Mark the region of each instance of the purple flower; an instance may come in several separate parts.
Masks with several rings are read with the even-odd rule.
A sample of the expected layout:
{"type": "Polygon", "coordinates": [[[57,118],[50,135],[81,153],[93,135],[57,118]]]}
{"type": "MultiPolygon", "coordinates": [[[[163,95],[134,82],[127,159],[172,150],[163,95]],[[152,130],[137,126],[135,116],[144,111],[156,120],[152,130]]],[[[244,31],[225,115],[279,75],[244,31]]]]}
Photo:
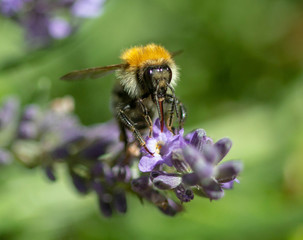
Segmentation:
{"type": "Polygon", "coordinates": [[[48,29],[49,22],[49,18],[48,14],[45,13],[43,9],[37,8],[40,6],[35,6],[35,8],[33,8],[28,12],[26,16],[23,17],[20,21],[21,27],[22,25],[25,29],[25,36],[28,46],[35,48],[45,46],[50,43],[51,40],[48,29]]]}
{"type": "Polygon", "coordinates": [[[221,187],[225,189],[232,189],[234,185],[234,182],[240,183],[240,182],[236,177],[235,179],[228,182],[222,183],[221,182],[221,187]]]}
{"type": "Polygon", "coordinates": [[[93,18],[99,16],[102,12],[105,0],[58,0],[54,1],[36,0],[0,0],[0,13],[16,22],[25,29],[25,36],[28,46],[33,49],[46,46],[52,43],[53,39],[63,39],[67,37],[76,30],[80,23],[79,18],[93,18]]]}
{"type": "Polygon", "coordinates": [[[179,186],[182,182],[182,179],[180,175],[172,173],[168,173],[161,171],[152,171],[150,175],[152,181],[155,187],[162,190],[174,189],[179,186]]]}
{"type": "Polygon", "coordinates": [[[142,172],[148,172],[152,171],[155,167],[160,165],[165,164],[172,167],[172,154],[174,150],[179,149],[185,144],[183,137],[183,128],[179,133],[175,135],[172,133],[165,127],[163,132],[161,132],[160,121],[161,120],[157,119],[153,127],[153,135],[151,138],[147,137],[146,140],[146,147],[153,155],[149,154],[143,147],[142,150],[143,156],[140,160],[139,165],[139,170],[142,172]]]}
{"type": "Polygon", "coordinates": [[[243,167],[241,162],[233,160],[231,161],[227,161],[216,166],[216,171],[215,178],[221,183],[227,183],[232,181],[236,179],[236,178],[240,171],[241,172],[243,167]]]}
{"type": "Polygon", "coordinates": [[[12,159],[11,153],[8,151],[2,148],[0,148],[0,165],[5,165],[11,163],[12,159]]]}
{"type": "Polygon", "coordinates": [[[43,138],[48,141],[49,145],[53,146],[60,145],[78,140],[79,138],[83,138],[85,128],[81,125],[77,117],[71,114],[67,113],[62,113],[55,111],[52,109],[45,112],[43,118],[39,124],[39,131],[43,133],[43,138]]]}
{"type": "Polygon", "coordinates": [[[58,18],[58,17],[50,19],[48,26],[49,35],[56,39],[61,39],[65,38],[70,35],[72,31],[72,27],[71,26],[67,21],[62,18],[58,18]]]}
{"type": "MultiPolygon", "coordinates": [[[[189,164],[193,173],[183,174],[183,182],[190,186],[198,186],[200,191],[207,197],[211,199],[219,199],[223,197],[224,193],[223,188],[228,189],[232,188],[234,181],[243,168],[242,162],[234,160],[219,164],[222,159],[223,159],[230,149],[232,144],[229,138],[223,138],[214,144],[199,134],[192,134],[197,136],[201,136],[194,144],[186,146],[183,150],[184,158],[189,164]]],[[[194,141],[190,141],[191,144],[194,141]]]]}
{"type": "Polygon", "coordinates": [[[16,117],[19,107],[19,102],[16,98],[12,97],[8,98],[7,98],[3,104],[2,108],[0,110],[0,129],[3,130],[16,119],[16,117]]]}
{"type": "Polygon", "coordinates": [[[189,187],[187,187],[183,184],[178,185],[175,189],[175,193],[178,198],[181,202],[188,202],[192,200],[193,200],[194,196],[194,194],[191,188],[189,187]]]}
{"type": "Polygon", "coordinates": [[[87,194],[89,192],[90,188],[90,182],[85,178],[76,173],[72,170],[70,168],[70,173],[72,180],[73,183],[75,187],[78,191],[79,193],[83,194],[87,194]]]}
{"type": "Polygon", "coordinates": [[[119,153],[124,147],[123,143],[119,141],[119,128],[115,122],[111,121],[102,124],[94,125],[85,129],[85,139],[92,142],[81,152],[82,156],[88,159],[98,159],[102,155],[106,153],[119,153]]]}
{"type": "Polygon", "coordinates": [[[115,207],[116,208],[118,212],[122,213],[126,213],[127,209],[127,205],[125,192],[122,190],[117,190],[114,194],[114,200],[113,198],[115,207]]]}
{"type": "Polygon", "coordinates": [[[184,210],[182,205],[177,203],[171,199],[169,198],[167,198],[165,204],[158,206],[158,207],[161,212],[169,216],[174,216],[178,213],[184,210]]]}
{"type": "Polygon", "coordinates": [[[211,177],[213,175],[214,171],[213,165],[206,160],[205,156],[200,153],[197,149],[192,146],[188,145],[183,150],[184,157],[187,162],[190,166],[193,172],[199,176],[200,181],[203,181],[203,179],[207,179],[211,177]]]}
{"type": "Polygon", "coordinates": [[[141,177],[134,179],[131,182],[131,186],[133,191],[141,195],[142,195],[146,192],[147,192],[151,189],[151,185],[150,180],[148,176],[141,176],[141,177]]]}
{"type": "Polygon", "coordinates": [[[105,2],[105,0],[79,0],[75,2],[71,10],[73,15],[78,17],[85,18],[91,18],[98,17],[102,12],[103,8],[102,8],[105,2]]]}
{"type": "Polygon", "coordinates": [[[18,137],[21,139],[33,139],[37,137],[38,131],[37,127],[35,123],[31,121],[24,121],[20,123],[18,131],[18,137]]]}
{"type": "Polygon", "coordinates": [[[38,118],[40,114],[40,109],[37,105],[33,104],[29,104],[31,105],[26,106],[23,113],[22,118],[23,121],[32,121],[38,118]]]}
{"type": "Polygon", "coordinates": [[[206,134],[205,130],[201,129],[196,129],[198,130],[195,130],[185,136],[186,141],[191,145],[195,147],[198,151],[202,152],[205,145],[210,144],[214,141],[209,137],[206,134]]]}
{"type": "Polygon", "coordinates": [[[242,170],[242,163],[238,161],[229,161],[219,164],[231,148],[231,140],[225,137],[214,144],[211,138],[207,137],[206,133],[203,129],[198,129],[188,134],[183,139],[183,128],[179,133],[175,135],[166,128],[161,133],[160,125],[160,121],[157,119],[153,128],[153,136],[150,138],[146,138],[146,148],[154,154],[147,153],[149,152],[142,147],[143,155],[139,163],[139,170],[142,172],[151,172],[150,177],[151,183],[156,189],[168,191],[172,189],[181,202],[187,202],[192,200],[194,196],[194,191],[200,195],[212,199],[219,199],[223,197],[224,193],[223,189],[231,189],[236,178],[242,170]],[[170,167],[168,172],[162,171],[164,164],[170,167]]]}
{"type": "Polygon", "coordinates": [[[0,12],[5,15],[10,16],[14,15],[15,14],[20,11],[23,7],[23,6],[26,1],[27,0],[1,0],[0,5],[0,12]]]}

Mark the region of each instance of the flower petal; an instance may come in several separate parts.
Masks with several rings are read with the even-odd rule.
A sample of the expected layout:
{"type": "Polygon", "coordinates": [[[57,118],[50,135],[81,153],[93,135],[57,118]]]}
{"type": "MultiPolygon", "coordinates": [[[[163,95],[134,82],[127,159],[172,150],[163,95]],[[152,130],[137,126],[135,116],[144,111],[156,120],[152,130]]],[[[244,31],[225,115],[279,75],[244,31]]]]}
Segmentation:
{"type": "Polygon", "coordinates": [[[24,111],[23,110],[22,121],[32,121],[36,119],[38,116],[39,118],[40,110],[38,106],[34,104],[31,104],[27,106],[26,107],[24,111]]]}
{"type": "Polygon", "coordinates": [[[183,183],[187,184],[185,185],[193,186],[198,184],[199,182],[199,176],[195,173],[190,173],[188,174],[184,174],[182,178],[183,183]]]}
{"type": "Polygon", "coordinates": [[[183,149],[183,152],[185,160],[188,162],[194,172],[199,176],[200,180],[211,177],[214,171],[214,169],[212,165],[206,162],[200,152],[193,147],[189,145],[183,149]]]}
{"type": "Polygon", "coordinates": [[[177,171],[182,173],[186,173],[190,172],[190,167],[187,162],[186,162],[182,153],[182,149],[180,148],[172,151],[172,156],[171,161],[173,165],[176,169],[177,171]]]}
{"type": "Polygon", "coordinates": [[[204,143],[205,145],[205,140],[206,134],[205,130],[201,129],[198,129],[193,132],[190,140],[190,144],[192,145],[199,150],[202,150],[204,143]]]}
{"type": "Polygon", "coordinates": [[[105,0],[80,0],[75,2],[72,8],[72,12],[74,16],[85,18],[92,18],[97,17],[102,13],[103,7],[105,0]]]}
{"type": "Polygon", "coordinates": [[[243,167],[243,166],[242,162],[238,161],[227,161],[217,166],[217,170],[216,179],[221,183],[229,182],[235,179],[240,172],[242,171],[243,167]]]}
{"type": "Polygon", "coordinates": [[[183,149],[183,155],[185,160],[190,166],[193,169],[196,163],[200,161],[203,161],[202,157],[199,151],[193,147],[189,145],[183,149]]]}
{"type": "MultiPolygon", "coordinates": [[[[157,147],[157,140],[153,138],[147,138],[146,143],[146,148],[151,152],[155,154],[158,154],[156,153],[157,147]]],[[[150,156],[150,153],[147,152],[145,148],[144,149],[142,146],[141,151],[144,155],[150,156]]]]}
{"type": "Polygon", "coordinates": [[[161,211],[163,213],[169,216],[174,216],[179,212],[183,211],[183,209],[182,205],[175,202],[171,199],[168,198],[167,200],[167,204],[163,206],[159,206],[159,208],[161,211]]]}
{"type": "Polygon", "coordinates": [[[48,27],[49,34],[54,38],[57,39],[61,39],[65,38],[71,34],[72,30],[72,29],[70,25],[65,19],[56,17],[58,18],[56,18],[50,19],[48,27]]]}
{"type": "Polygon", "coordinates": [[[203,148],[202,153],[204,157],[204,158],[209,164],[216,165],[216,161],[218,154],[215,147],[213,146],[215,145],[206,144],[203,148]]]}
{"type": "Polygon", "coordinates": [[[216,164],[220,162],[225,156],[229,151],[232,145],[232,141],[228,138],[224,138],[216,142],[214,146],[217,152],[217,157],[215,162],[216,164]]]}
{"type": "Polygon", "coordinates": [[[157,118],[154,123],[153,128],[153,138],[158,138],[158,137],[161,133],[161,129],[160,122],[159,118],[157,118]]]}
{"type": "Polygon", "coordinates": [[[114,203],[116,208],[118,212],[122,213],[126,213],[127,209],[127,205],[125,192],[123,191],[119,191],[114,194],[114,203]]]}
{"type": "Polygon", "coordinates": [[[232,189],[234,184],[234,180],[231,180],[233,181],[222,183],[221,182],[221,187],[225,189],[232,189]]]}
{"type": "Polygon", "coordinates": [[[70,171],[71,177],[72,177],[72,181],[75,187],[78,191],[78,192],[82,194],[86,194],[88,193],[90,189],[89,190],[89,185],[86,179],[80,176],[74,172],[72,171],[70,171]]]}
{"type": "Polygon", "coordinates": [[[150,189],[149,182],[149,177],[147,176],[142,176],[136,179],[133,179],[131,183],[132,190],[133,190],[138,193],[143,193],[149,189],[150,189]]]}
{"type": "Polygon", "coordinates": [[[113,210],[112,209],[111,202],[105,201],[104,200],[102,197],[99,197],[98,200],[99,204],[99,208],[102,214],[106,217],[111,217],[112,215],[113,210]]]}
{"type": "Polygon", "coordinates": [[[209,199],[213,200],[217,200],[223,197],[224,196],[224,192],[221,187],[219,183],[212,179],[209,179],[208,183],[203,185],[203,188],[209,199]]]}
{"type": "Polygon", "coordinates": [[[152,181],[155,187],[162,190],[174,189],[175,188],[182,183],[182,178],[179,176],[175,174],[170,174],[160,171],[152,171],[151,174],[152,181]]]}
{"type": "Polygon", "coordinates": [[[140,171],[143,172],[151,172],[154,168],[159,162],[161,159],[161,157],[159,156],[150,157],[146,156],[143,156],[140,160],[139,164],[138,166],[140,171]]]}

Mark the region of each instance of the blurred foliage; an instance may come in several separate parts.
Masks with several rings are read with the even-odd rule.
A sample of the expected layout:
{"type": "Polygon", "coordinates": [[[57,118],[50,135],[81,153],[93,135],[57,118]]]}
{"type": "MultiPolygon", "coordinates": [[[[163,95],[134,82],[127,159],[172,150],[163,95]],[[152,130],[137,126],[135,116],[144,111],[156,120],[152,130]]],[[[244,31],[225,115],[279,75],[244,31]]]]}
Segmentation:
{"type": "Polygon", "coordinates": [[[228,135],[233,141],[233,147],[228,158],[243,159],[245,169],[234,191],[227,193],[225,198],[217,202],[198,199],[187,205],[187,212],[174,218],[166,217],[147,204],[141,205],[138,199],[129,196],[129,210],[126,216],[116,216],[105,220],[98,212],[94,196],[82,198],[72,190],[70,180],[65,177],[65,169],[61,169],[59,180],[54,184],[48,183],[39,170],[27,170],[17,163],[0,169],[0,239],[63,239],[218,239],[303,239],[303,154],[302,150],[303,140],[303,74],[302,70],[303,56],[303,10],[301,1],[289,0],[233,0],[211,1],[204,0],[170,1],[109,0],[106,5],[104,13],[100,18],[87,21],[75,36],[57,43],[50,48],[28,53],[24,47],[22,30],[7,19],[0,18],[0,96],[19,95],[23,103],[35,101],[43,104],[47,99],[70,94],[76,99],[76,111],[83,123],[88,124],[105,121],[111,118],[109,102],[114,76],[108,76],[103,79],[71,84],[57,80],[60,76],[72,70],[119,63],[118,56],[122,50],[131,46],[153,42],[162,44],[171,51],[183,49],[184,53],[175,58],[181,70],[181,79],[175,92],[188,108],[187,130],[201,126],[215,140],[228,135]]]}

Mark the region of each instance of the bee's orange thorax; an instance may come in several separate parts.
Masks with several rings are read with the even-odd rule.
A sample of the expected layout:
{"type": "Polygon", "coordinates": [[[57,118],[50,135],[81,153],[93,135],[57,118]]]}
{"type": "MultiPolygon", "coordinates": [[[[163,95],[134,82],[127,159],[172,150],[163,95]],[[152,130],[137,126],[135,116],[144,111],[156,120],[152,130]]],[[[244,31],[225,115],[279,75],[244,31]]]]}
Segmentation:
{"type": "Polygon", "coordinates": [[[138,67],[142,66],[148,62],[152,62],[154,64],[161,64],[166,61],[170,61],[171,59],[171,55],[166,49],[161,46],[154,44],[149,44],[145,46],[135,47],[125,50],[122,54],[120,58],[127,63],[132,67],[138,67]]]}

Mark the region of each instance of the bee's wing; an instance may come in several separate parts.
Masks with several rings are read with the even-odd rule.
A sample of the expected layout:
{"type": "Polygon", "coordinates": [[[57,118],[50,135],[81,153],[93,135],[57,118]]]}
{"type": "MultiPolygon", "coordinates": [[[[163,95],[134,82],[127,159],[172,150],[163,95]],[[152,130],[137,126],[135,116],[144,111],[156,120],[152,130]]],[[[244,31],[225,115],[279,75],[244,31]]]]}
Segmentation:
{"type": "Polygon", "coordinates": [[[71,71],[73,72],[68,73],[60,78],[60,79],[70,81],[79,80],[94,79],[102,77],[106,75],[107,74],[111,73],[116,70],[122,68],[126,66],[126,64],[115,64],[117,65],[112,65],[101,67],[90,68],[76,71],[71,71]]]}
{"type": "Polygon", "coordinates": [[[182,51],[184,50],[180,50],[172,52],[171,51],[171,56],[174,57],[179,55],[184,52],[182,51]]]}

